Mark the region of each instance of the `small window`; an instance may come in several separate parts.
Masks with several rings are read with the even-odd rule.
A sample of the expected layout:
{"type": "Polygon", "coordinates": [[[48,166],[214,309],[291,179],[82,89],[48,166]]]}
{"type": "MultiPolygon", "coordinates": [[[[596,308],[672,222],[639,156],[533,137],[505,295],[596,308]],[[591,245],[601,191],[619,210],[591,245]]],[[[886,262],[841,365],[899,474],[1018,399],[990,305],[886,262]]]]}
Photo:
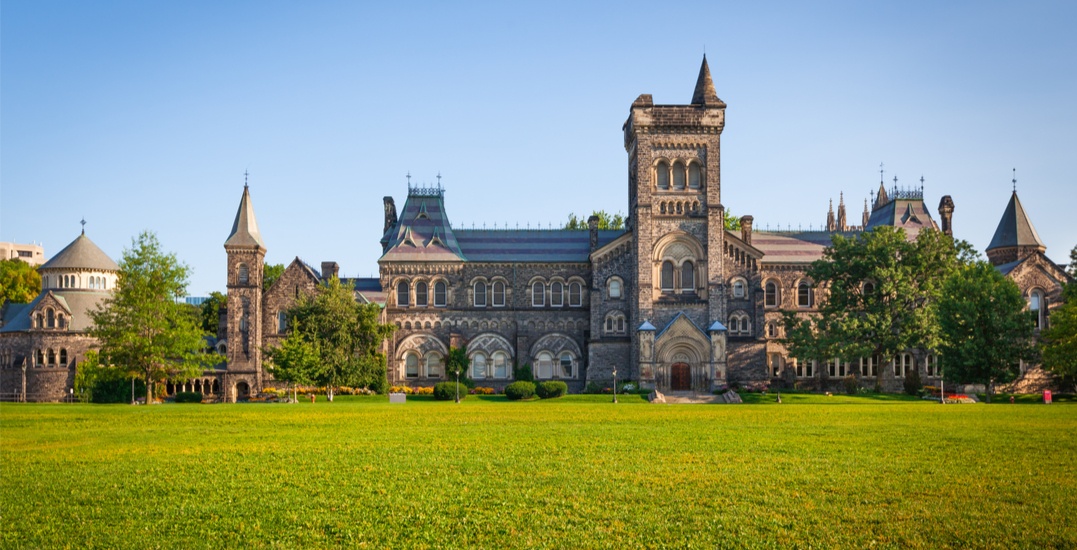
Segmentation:
{"type": "Polygon", "coordinates": [[[560,357],[559,366],[560,367],[558,376],[564,378],[571,378],[574,376],[573,371],[573,355],[569,352],[563,352],[560,357]]]}
{"type": "Polygon", "coordinates": [[[39,312],[38,312],[35,317],[36,321],[35,325],[37,329],[38,328],[44,328],[44,317],[43,313],[39,312]]]}
{"type": "Polygon", "coordinates": [[[699,165],[693,162],[689,164],[688,175],[689,187],[693,189],[699,189],[701,186],[701,173],[699,165]]]}
{"type": "Polygon", "coordinates": [[[47,326],[49,328],[55,328],[55,312],[51,308],[46,310],[47,326]]]}
{"type": "Polygon", "coordinates": [[[508,372],[509,359],[508,355],[504,352],[499,351],[494,353],[492,357],[493,367],[493,377],[496,378],[503,379],[508,378],[509,370],[508,372]]]}
{"type": "Polygon", "coordinates": [[[669,189],[670,185],[670,179],[669,166],[664,160],[656,166],[656,180],[658,189],[669,189]]]}
{"type": "Polygon", "coordinates": [[[736,280],[733,284],[733,294],[735,298],[745,298],[746,294],[746,286],[743,280],[736,280]]]}
{"type": "Polygon", "coordinates": [[[437,281],[434,285],[434,307],[445,307],[447,303],[447,284],[443,281],[437,281]]]}
{"type": "Polygon", "coordinates": [[[551,305],[555,307],[559,307],[563,306],[563,283],[554,281],[551,285],[551,305]]]}
{"type": "Polygon", "coordinates": [[[64,314],[60,312],[57,316],[57,324],[58,328],[62,329],[66,328],[66,318],[64,314]]]}
{"type": "Polygon", "coordinates": [[[280,311],[277,316],[278,326],[278,333],[285,333],[287,329],[287,315],[285,311],[280,311]]]}
{"type": "Polygon", "coordinates": [[[738,317],[731,317],[729,320],[729,333],[734,334],[739,333],[740,329],[740,321],[738,317]]]}
{"type": "Polygon", "coordinates": [[[49,348],[47,353],[48,355],[48,364],[51,365],[55,365],[56,363],[56,354],[54,350],[50,348],[49,348]]]}
{"type": "Polygon", "coordinates": [[[474,298],[473,302],[475,307],[486,307],[487,303],[487,287],[485,281],[476,281],[473,286],[474,294],[474,298]]]}
{"type": "Polygon", "coordinates": [[[397,305],[400,307],[406,307],[409,305],[410,295],[410,287],[407,281],[400,281],[397,286],[397,305]]]}
{"type": "Polygon", "coordinates": [[[863,295],[868,296],[874,294],[875,290],[875,285],[870,282],[865,282],[863,285],[863,295]]]}
{"type": "Polygon", "coordinates": [[[443,362],[441,354],[436,352],[429,352],[426,357],[426,377],[437,378],[442,377],[442,364],[443,362]]]}
{"type": "Polygon", "coordinates": [[[804,308],[808,308],[812,307],[812,289],[805,281],[798,284],[798,307],[804,308]]]}
{"type": "Polygon", "coordinates": [[[582,307],[582,285],[578,282],[573,282],[569,284],[569,305],[573,307],[582,307]]]}
{"type": "Polygon", "coordinates": [[[405,374],[407,378],[417,378],[419,375],[419,356],[410,352],[405,358],[405,374]]]}
{"type": "Polygon", "coordinates": [[[1045,322],[1044,305],[1045,301],[1043,292],[1037,289],[1032,291],[1029,296],[1029,310],[1032,315],[1032,320],[1033,328],[1039,330],[1044,328],[1045,322]]]}
{"type": "Polygon", "coordinates": [[[44,353],[41,349],[37,349],[37,358],[36,363],[39,367],[40,366],[45,364],[45,357],[44,353]]]}
{"type": "Polygon", "coordinates": [[[616,279],[611,279],[608,284],[608,292],[609,298],[614,299],[618,299],[622,297],[622,284],[620,280],[616,279]]]}
{"type": "Polygon", "coordinates": [[[542,307],[545,303],[545,285],[541,282],[537,281],[532,284],[532,305],[535,307],[542,307]]]}
{"type": "Polygon", "coordinates": [[[684,292],[695,292],[695,273],[694,264],[690,261],[685,261],[681,268],[681,290],[684,292]]]}
{"type": "Polygon", "coordinates": [[[672,262],[667,260],[661,265],[661,290],[664,292],[672,292],[674,289],[674,267],[672,262]]]}
{"type": "Polygon", "coordinates": [[[487,359],[485,355],[481,353],[476,353],[472,358],[471,364],[472,368],[471,377],[476,380],[487,378],[487,359]]]}
{"type": "Polygon", "coordinates": [[[673,188],[677,190],[683,190],[686,186],[686,179],[685,168],[683,164],[677,161],[673,166],[672,170],[673,188]]]}
{"type": "Polygon", "coordinates": [[[548,352],[541,352],[536,356],[535,373],[536,377],[542,379],[548,379],[553,378],[553,356],[548,352]]]}
{"type": "Polygon", "coordinates": [[[426,282],[421,281],[416,283],[416,288],[415,286],[416,294],[416,307],[426,307],[428,303],[428,286],[426,282]]]}
{"type": "Polygon", "coordinates": [[[505,284],[501,281],[495,281],[493,284],[493,307],[505,307],[505,284]]]}
{"type": "Polygon", "coordinates": [[[59,357],[59,361],[61,365],[65,365],[66,366],[68,362],[68,357],[66,348],[61,348],[60,350],[59,357]]]}
{"type": "Polygon", "coordinates": [[[238,284],[249,284],[249,271],[248,266],[244,264],[240,264],[238,271],[238,284]]]}
{"type": "Polygon", "coordinates": [[[771,375],[776,378],[781,376],[782,370],[781,355],[777,353],[768,354],[768,362],[771,368],[771,375]]]}
{"type": "Polygon", "coordinates": [[[765,286],[765,307],[778,307],[778,288],[776,283],[772,281],[768,281],[765,286]]]}

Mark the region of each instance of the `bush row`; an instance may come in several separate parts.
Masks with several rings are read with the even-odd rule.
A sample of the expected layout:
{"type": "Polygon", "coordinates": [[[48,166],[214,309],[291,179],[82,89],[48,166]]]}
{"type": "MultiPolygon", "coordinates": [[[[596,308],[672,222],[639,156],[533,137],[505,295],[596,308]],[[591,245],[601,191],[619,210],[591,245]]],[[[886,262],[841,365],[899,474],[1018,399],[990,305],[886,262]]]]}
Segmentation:
{"type": "Polygon", "coordinates": [[[195,392],[177,392],[175,395],[175,403],[201,403],[203,399],[203,394],[200,392],[195,392]]]}

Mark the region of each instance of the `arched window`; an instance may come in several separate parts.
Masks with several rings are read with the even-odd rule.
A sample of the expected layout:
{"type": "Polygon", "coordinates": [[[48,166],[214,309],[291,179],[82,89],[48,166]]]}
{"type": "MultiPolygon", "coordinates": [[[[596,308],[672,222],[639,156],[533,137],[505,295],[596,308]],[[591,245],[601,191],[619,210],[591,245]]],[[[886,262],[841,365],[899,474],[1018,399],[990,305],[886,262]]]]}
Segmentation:
{"type": "Polygon", "coordinates": [[[287,329],[287,315],[285,311],[279,311],[277,316],[278,326],[278,333],[285,333],[287,329]]]}
{"type": "Polygon", "coordinates": [[[67,351],[65,347],[60,349],[59,358],[59,363],[66,366],[68,361],[67,351]]]}
{"type": "Polygon", "coordinates": [[[36,320],[35,325],[36,328],[44,328],[44,317],[43,313],[39,312],[38,312],[35,317],[36,320]]]}
{"type": "Polygon", "coordinates": [[[405,358],[405,376],[408,378],[417,378],[419,375],[419,358],[417,354],[409,353],[405,358]]]}
{"type": "Polygon", "coordinates": [[[607,334],[625,334],[625,318],[624,314],[618,311],[614,311],[607,314],[604,325],[604,329],[607,334]]]}
{"type": "Polygon", "coordinates": [[[559,363],[559,368],[558,377],[565,378],[572,378],[574,375],[574,356],[569,352],[566,351],[561,353],[559,363]]]}
{"type": "Polygon", "coordinates": [[[741,299],[746,297],[746,286],[743,280],[738,279],[733,282],[733,294],[734,298],[741,298],[741,299]]]}
{"type": "Polygon", "coordinates": [[[559,307],[563,306],[563,283],[556,281],[551,284],[551,305],[555,307],[559,307]]]}
{"type": "Polygon", "coordinates": [[[925,357],[926,375],[929,377],[936,377],[939,375],[938,364],[938,358],[935,354],[930,354],[925,357]]]}
{"type": "Polygon", "coordinates": [[[62,329],[66,328],[66,318],[64,314],[60,312],[57,316],[57,324],[58,328],[62,329]]]}
{"type": "Polygon", "coordinates": [[[472,368],[471,377],[477,380],[487,378],[487,357],[482,353],[477,353],[472,357],[471,366],[472,368]]]}
{"type": "Polygon", "coordinates": [[[701,173],[699,165],[694,162],[689,164],[688,173],[688,183],[690,188],[697,189],[701,187],[701,173]]]}
{"type": "Polygon", "coordinates": [[[694,264],[690,261],[685,261],[681,267],[681,290],[685,292],[691,292],[695,290],[695,275],[694,264]]]}
{"type": "Polygon", "coordinates": [[[238,270],[238,284],[249,284],[249,270],[247,264],[240,264],[238,270]]]}
{"type": "Polygon", "coordinates": [[[685,189],[686,185],[686,174],[684,165],[679,161],[674,164],[672,170],[673,188],[679,190],[685,189]]]}
{"type": "Polygon", "coordinates": [[[811,288],[807,282],[801,282],[798,284],[797,301],[798,307],[804,308],[808,308],[812,307],[812,293],[811,288]]]}
{"type": "Polygon", "coordinates": [[[56,354],[54,350],[50,348],[49,348],[47,352],[48,362],[49,365],[55,365],[56,363],[56,354]]]}
{"type": "Polygon", "coordinates": [[[667,260],[661,265],[661,290],[664,292],[672,292],[674,289],[674,267],[672,262],[667,260]]]}
{"type": "Polygon", "coordinates": [[[612,299],[618,299],[622,297],[622,284],[620,280],[616,279],[611,279],[608,283],[608,297],[612,299]]]}
{"type": "Polygon", "coordinates": [[[569,305],[573,307],[578,307],[582,306],[582,285],[578,282],[571,282],[569,285],[569,305]]]}
{"type": "Polygon", "coordinates": [[[905,377],[912,367],[912,359],[910,354],[906,353],[901,353],[896,356],[893,361],[894,367],[894,376],[901,378],[905,377]]]}
{"type": "Polygon", "coordinates": [[[505,307],[505,284],[501,281],[495,281],[492,286],[492,302],[494,307],[505,307]]]}
{"type": "Polygon", "coordinates": [[[37,357],[36,363],[37,367],[45,364],[45,357],[44,352],[40,349],[37,350],[36,359],[37,357]]]}
{"type": "Polygon", "coordinates": [[[730,334],[736,334],[740,332],[740,321],[739,317],[729,317],[729,330],[728,328],[730,334]]]}
{"type": "Polygon", "coordinates": [[[443,281],[438,281],[434,283],[434,307],[445,307],[447,303],[447,284],[443,281]]]}
{"type": "Polygon", "coordinates": [[[532,286],[532,305],[535,307],[542,307],[545,303],[545,287],[543,283],[539,281],[535,281],[532,286]]]}
{"type": "Polygon", "coordinates": [[[778,338],[778,331],[777,324],[773,322],[767,324],[767,336],[770,338],[778,338]]]}
{"type": "Polygon", "coordinates": [[[46,310],[47,328],[55,328],[55,311],[50,308],[46,310]]]}
{"type": "Polygon", "coordinates": [[[400,281],[397,286],[397,305],[400,307],[406,307],[409,305],[410,295],[410,290],[408,282],[404,281],[400,281]]]}
{"type": "Polygon", "coordinates": [[[865,282],[863,285],[863,289],[862,293],[864,297],[874,294],[875,290],[875,285],[871,282],[865,282]]]}
{"type": "Polygon", "coordinates": [[[1036,288],[1035,290],[1031,291],[1029,297],[1029,310],[1032,314],[1033,320],[1032,319],[1034,329],[1043,329],[1045,324],[1044,305],[1045,300],[1043,292],[1036,288]]]}
{"type": "Polygon", "coordinates": [[[474,298],[473,302],[475,307],[486,307],[487,303],[487,287],[485,281],[476,281],[473,286],[474,292],[474,298]]]}
{"type": "Polygon", "coordinates": [[[426,367],[426,377],[437,378],[442,377],[443,367],[443,358],[441,354],[435,351],[427,352],[425,359],[426,367]]]}
{"type": "Polygon", "coordinates": [[[768,281],[765,286],[765,307],[777,307],[779,303],[778,292],[778,285],[772,281],[768,281]]]}
{"type": "Polygon", "coordinates": [[[553,356],[548,352],[541,352],[537,355],[535,364],[536,372],[536,377],[543,379],[548,379],[553,377],[553,356]]]}
{"type": "Polygon", "coordinates": [[[658,163],[656,170],[656,180],[658,189],[669,189],[670,185],[670,180],[669,165],[664,161],[658,163]]]}
{"type": "Polygon", "coordinates": [[[416,294],[416,307],[426,307],[428,304],[428,286],[426,282],[418,281],[415,288],[416,294]]]}
{"type": "Polygon", "coordinates": [[[503,379],[508,378],[509,370],[508,372],[509,358],[505,352],[499,351],[494,353],[492,357],[493,367],[493,377],[496,378],[503,379]]]}

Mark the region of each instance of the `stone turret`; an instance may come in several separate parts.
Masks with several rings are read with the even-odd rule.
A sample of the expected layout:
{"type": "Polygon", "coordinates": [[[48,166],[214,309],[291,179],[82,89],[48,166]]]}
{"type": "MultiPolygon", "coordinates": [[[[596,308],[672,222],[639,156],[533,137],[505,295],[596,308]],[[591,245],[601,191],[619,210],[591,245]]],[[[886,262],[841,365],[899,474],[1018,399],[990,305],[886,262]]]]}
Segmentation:
{"type": "Polygon", "coordinates": [[[831,198],[829,205],[829,208],[827,216],[826,226],[826,230],[830,232],[836,231],[837,229],[833,207],[833,203],[831,198]]]}
{"type": "Polygon", "coordinates": [[[754,217],[750,215],[741,216],[740,223],[742,240],[750,246],[752,242],[752,237],[754,217]]]}
{"type": "Polygon", "coordinates": [[[248,187],[245,185],[231,232],[224,244],[228,259],[227,294],[228,329],[226,354],[227,362],[224,392],[226,399],[233,400],[246,393],[260,391],[262,383],[261,354],[262,312],[262,288],[264,261],[266,249],[258,228],[248,187]]]}
{"type": "Polygon", "coordinates": [[[1027,215],[1015,191],[1014,191],[1001,219],[991,242],[985,252],[990,260],[995,266],[1015,261],[1035,252],[1045,252],[1046,248],[1027,215]]]}

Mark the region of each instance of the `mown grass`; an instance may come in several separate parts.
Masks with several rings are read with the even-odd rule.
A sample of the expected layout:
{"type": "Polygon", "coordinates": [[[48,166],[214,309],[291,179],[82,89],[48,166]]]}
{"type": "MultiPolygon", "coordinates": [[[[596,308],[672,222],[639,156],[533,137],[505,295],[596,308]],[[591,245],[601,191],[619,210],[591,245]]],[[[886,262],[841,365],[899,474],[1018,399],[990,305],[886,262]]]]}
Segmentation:
{"type": "Polygon", "coordinates": [[[508,402],[502,397],[469,397],[461,404],[412,398],[404,405],[389,405],[385,397],[339,399],[336,403],[128,406],[4,404],[0,409],[0,547],[23,547],[484,547],[617,548],[640,547],[1077,547],[1077,407],[1070,405],[940,405],[917,401],[783,394],[783,405],[649,405],[636,395],[621,396],[617,406],[606,396],[576,396],[550,401],[508,402]]]}

